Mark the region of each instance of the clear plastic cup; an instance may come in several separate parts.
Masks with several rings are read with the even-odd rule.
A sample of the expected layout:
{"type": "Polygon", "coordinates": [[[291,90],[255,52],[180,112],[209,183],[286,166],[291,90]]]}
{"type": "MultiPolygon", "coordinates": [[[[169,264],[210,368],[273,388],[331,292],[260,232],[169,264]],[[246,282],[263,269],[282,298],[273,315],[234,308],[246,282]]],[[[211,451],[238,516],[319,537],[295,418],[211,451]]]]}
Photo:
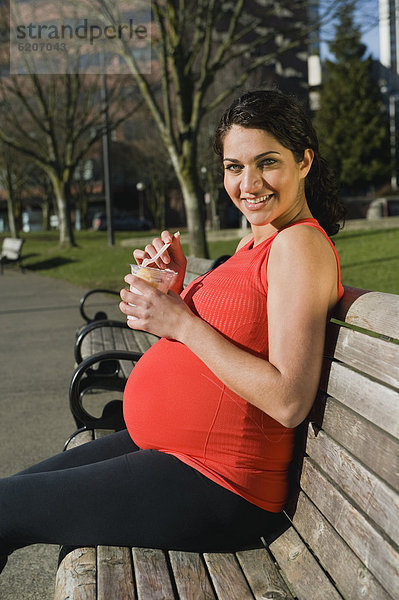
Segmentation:
{"type": "MultiPolygon", "coordinates": [[[[177,276],[176,272],[169,269],[161,269],[150,267],[142,267],[136,264],[131,264],[131,273],[136,276],[146,281],[165,294],[173,284],[177,276]]],[[[143,295],[140,291],[132,285],[131,285],[129,290],[139,295],[143,295]]],[[[135,320],[136,317],[128,315],[128,319],[135,320]]],[[[131,304],[129,305],[133,306],[135,305],[131,304]]]]}

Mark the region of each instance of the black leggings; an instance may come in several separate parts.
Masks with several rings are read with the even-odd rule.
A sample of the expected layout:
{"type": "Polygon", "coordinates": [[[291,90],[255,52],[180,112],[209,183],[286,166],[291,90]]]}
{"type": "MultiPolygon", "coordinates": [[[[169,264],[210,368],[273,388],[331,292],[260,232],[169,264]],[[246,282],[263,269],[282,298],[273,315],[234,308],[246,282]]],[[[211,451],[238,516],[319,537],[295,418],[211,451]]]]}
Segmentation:
{"type": "Polygon", "coordinates": [[[126,430],[105,437],[59,454],[11,477],[0,480],[0,557],[11,553],[14,549],[36,543],[48,543],[75,546],[116,545],[199,551],[224,551],[235,550],[256,544],[261,535],[266,535],[278,527],[281,516],[263,510],[212,481],[174,457],[155,450],[141,450],[134,444],[126,430]]]}

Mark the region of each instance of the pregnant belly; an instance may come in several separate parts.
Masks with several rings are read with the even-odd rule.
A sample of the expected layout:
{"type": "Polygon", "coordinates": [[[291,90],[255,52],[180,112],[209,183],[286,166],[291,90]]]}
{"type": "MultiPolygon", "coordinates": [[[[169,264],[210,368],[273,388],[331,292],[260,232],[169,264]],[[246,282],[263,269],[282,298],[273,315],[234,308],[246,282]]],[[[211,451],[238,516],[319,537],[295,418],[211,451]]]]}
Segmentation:
{"type": "Polygon", "coordinates": [[[204,456],[206,449],[207,439],[217,412],[223,389],[220,382],[199,358],[181,343],[162,338],[147,351],[133,369],[126,386],[123,399],[125,423],[132,438],[139,447],[174,451],[183,450],[195,456],[204,456]]]}

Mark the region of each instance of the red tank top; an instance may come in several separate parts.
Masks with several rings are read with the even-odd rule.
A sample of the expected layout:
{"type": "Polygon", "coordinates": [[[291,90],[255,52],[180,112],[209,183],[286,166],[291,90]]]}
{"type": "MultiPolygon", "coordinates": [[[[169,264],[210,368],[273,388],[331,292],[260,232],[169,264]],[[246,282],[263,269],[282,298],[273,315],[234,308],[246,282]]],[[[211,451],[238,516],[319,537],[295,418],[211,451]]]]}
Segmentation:
{"type": "MultiPolygon", "coordinates": [[[[288,468],[292,458],[295,430],[285,427],[226,387],[195,354],[180,342],[162,338],[146,352],[133,369],[126,386],[124,396],[124,418],[132,439],[142,449],[151,448],[173,455],[214,481],[260,507],[273,512],[280,512],[285,504],[288,492],[288,468]]],[[[181,294],[190,308],[232,342],[255,355],[268,359],[267,294],[267,261],[272,243],[278,232],[253,248],[252,240],[223,264],[192,282],[181,294]]],[[[315,219],[298,221],[319,229],[329,239],[315,219]]],[[[339,298],[343,294],[339,275],[339,298]]],[[[249,373],[242,372],[242,378],[250,377],[249,373]]]]}

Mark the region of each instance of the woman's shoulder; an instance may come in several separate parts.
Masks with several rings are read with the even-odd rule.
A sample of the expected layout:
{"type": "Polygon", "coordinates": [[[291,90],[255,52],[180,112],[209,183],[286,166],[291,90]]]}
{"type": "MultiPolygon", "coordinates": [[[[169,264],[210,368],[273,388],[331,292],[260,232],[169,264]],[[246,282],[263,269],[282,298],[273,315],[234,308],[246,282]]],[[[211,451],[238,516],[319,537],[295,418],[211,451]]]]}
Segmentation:
{"type": "Polygon", "coordinates": [[[273,241],[270,257],[274,256],[291,255],[297,254],[305,261],[307,256],[310,260],[325,261],[331,261],[333,257],[332,249],[333,245],[327,234],[319,227],[311,224],[298,223],[293,226],[286,227],[280,231],[273,241]]]}
{"type": "Polygon", "coordinates": [[[305,223],[300,222],[294,223],[280,230],[274,241],[274,245],[285,245],[289,246],[297,244],[307,244],[312,243],[318,245],[318,244],[331,246],[332,243],[329,237],[326,233],[318,224],[318,223],[312,220],[312,221],[305,223]]]}

